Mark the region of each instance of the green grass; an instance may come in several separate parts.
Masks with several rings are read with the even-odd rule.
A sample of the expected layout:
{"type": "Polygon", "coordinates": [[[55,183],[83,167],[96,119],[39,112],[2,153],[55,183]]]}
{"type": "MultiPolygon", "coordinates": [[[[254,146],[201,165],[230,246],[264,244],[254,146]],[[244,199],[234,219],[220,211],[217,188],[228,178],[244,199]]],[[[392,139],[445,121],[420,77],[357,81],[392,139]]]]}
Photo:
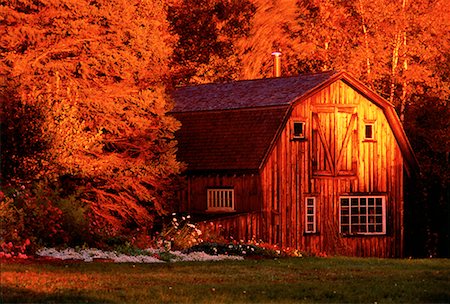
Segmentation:
{"type": "Polygon", "coordinates": [[[33,262],[19,263],[3,262],[1,266],[1,302],[53,302],[152,303],[301,303],[329,303],[335,302],[370,303],[450,303],[450,260],[442,259],[415,260],[362,259],[352,258],[289,258],[291,259],[208,262],[192,262],[164,264],[65,263],[44,263],[33,262]]]}

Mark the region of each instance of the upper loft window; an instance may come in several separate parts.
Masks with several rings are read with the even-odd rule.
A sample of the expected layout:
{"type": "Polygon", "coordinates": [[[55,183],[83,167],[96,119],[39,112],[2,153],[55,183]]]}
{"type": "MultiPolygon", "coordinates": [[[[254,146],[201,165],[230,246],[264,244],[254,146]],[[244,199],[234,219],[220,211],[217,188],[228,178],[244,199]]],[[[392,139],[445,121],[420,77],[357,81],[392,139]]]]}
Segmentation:
{"type": "Polygon", "coordinates": [[[218,212],[235,212],[235,200],[234,189],[230,188],[223,189],[219,188],[215,189],[207,189],[207,211],[218,212]]]}
{"type": "Polygon", "coordinates": [[[385,196],[342,196],[340,199],[340,232],[344,234],[361,234],[365,235],[386,234],[385,196]]]}
{"type": "Polygon", "coordinates": [[[305,137],[305,122],[295,121],[294,120],[292,128],[293,138],[294,139],[304,139],[305,137]]]}
{"type": "Polygon", "coordinates": [[[364,129],[364,139],[367,140],[374,140],[374,124],[372,123],[366,123],[364,129]]]}

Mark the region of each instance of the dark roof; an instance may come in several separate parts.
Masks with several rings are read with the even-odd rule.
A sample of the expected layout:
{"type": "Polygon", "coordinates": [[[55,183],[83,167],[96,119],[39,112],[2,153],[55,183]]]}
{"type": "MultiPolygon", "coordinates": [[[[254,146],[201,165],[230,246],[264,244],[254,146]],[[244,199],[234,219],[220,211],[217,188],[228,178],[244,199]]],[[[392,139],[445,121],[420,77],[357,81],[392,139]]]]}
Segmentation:
{"type": "Polygon", "coordinates": [[[243,81],[221,84],[209,84],[179,88],[172,93],[175,103],[175,107],[172,113],[182,124],[181,129],[176,133],[179,149],[177,157],[188,165],[188,171],[213,171],[256,170],[260,169],[264,162],[266,156],[277,138],[278,131],[283,127],[284,118],[294,103],[300,102],[337,80],[342,80],[382,109],[393,131],[406,162],[406,167],[410,173],[416,173],[418,169],[418,164],[400,121],[392,105],[362,83],[345,72],[331,72],[301,75],[296,77],[276,78],[243,81]]]}
{"type": "Polygon", "coordinates": [[[288,106],[279,107],[224,111],[185,113],[175,113],[174,115],[182,124],[182,128],[175,134],[178,141],[178,149],[177,158],[182,161],[187,162],[187,171],[237,171],[258,169],[280,126],[286,113],[288,106]]]}
{"type": "Polygon", "coordinates": [[[260,107],[280,105],[288,105],[296,98],[305,94],[331,78],[337,72],[332,71],[320,73],[299,75],[295,77],[273,78],[239,81],[229,83],[213,84],[207,84],[183,87],[174,91],[173,97],[176,102],[173,112],[182,112],[231,109],[260,107]]]}

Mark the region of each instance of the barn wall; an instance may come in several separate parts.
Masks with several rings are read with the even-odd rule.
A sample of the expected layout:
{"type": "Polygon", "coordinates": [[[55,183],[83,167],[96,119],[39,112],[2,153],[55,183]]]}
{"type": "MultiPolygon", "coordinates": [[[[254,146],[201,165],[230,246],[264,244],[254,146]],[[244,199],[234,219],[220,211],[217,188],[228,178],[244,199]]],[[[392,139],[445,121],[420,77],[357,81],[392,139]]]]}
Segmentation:
{"type": "Polygon", "coordinates": [[[188,211],[191,213],[206,213],[207,205],[207,189],[211,188],[230,187],[234,188],[236,213],[256,211],[260,211],[262,206],[261,195],[261,188],[258,174],[253,174],[243,174],[221,175],[217,174],[203,175],[188,175],[186,179],[187,186],[185,191],[181,195],[181,211],[188,211]]]}
{"type": "Polygon", "coordinates": [[[263,233],[262,228],[263,226],[261,212],[250,212],[246,213],[242,213],[234,215],[226,216],[215,219],[199,222],[197,223],[197,227],[204,232],[212,232],[216,235],[219,235],[229,240],[235,240],[243,242],[255,241],[259,241],[260,237],[263,233]]]}
{"type": "Polygon", "coordinates": [[[400,150],[382,110],[347,85],[339,80],[294,107],[291,117],[270,154],[261,173],[262,192],[264,203],[264,240],[286,247],[294,247],[315,253],[324,252],[331,254],[362,256],[398,257],[402,255],[403,223],[403,163],[400,150]],[[386,195],[386,208],[387,234],[380,236],[344,236],[339,233],[339,196],[353,194],[367,195],[372,194],[386,195]],[[323,111],[316,116],[321,120],[324,141],[329,141],[332,157],[336,160],[341,153],[340,170],[330,171],[327,163],[325,149],[316,142],[313,146],[313,135],[317,141],[317,130],[313,131],[313,126],[318,129],[311,111],[323,111]],[[304,201],[309,195],[317,198],[317,234],[305,234],[305,224],[304,201]],[[291,124],[293,120],[306,122],[306,140],[292,141],[291,124]],[[364,141],[364,125],[367,121],[374,123],[374,140],[364,141]],[[346,124],[354,124],[349,130],[348,147],[340,152],[339,146],[333,139],[344,141],[346,124]],[[352,114],[357,114],[352,122],[352,114]],[[327,104],[333,107],[322,107],[327,104]]]}

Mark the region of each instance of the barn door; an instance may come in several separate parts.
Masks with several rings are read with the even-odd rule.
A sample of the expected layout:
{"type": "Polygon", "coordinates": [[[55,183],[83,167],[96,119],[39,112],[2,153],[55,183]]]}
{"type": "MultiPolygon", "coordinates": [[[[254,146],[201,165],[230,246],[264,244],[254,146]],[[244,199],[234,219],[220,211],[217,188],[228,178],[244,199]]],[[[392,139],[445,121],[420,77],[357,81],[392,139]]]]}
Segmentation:
{"type": "Polygon", "coordinates": [[[323,176],[328,176],[332,177],[337,176],[350,176],[356,174],[357,144],[357,116],[355,106],[342,106],[334,105],[332,106],[326,106],[314,107],[312,111],[312,140],[311,149],[312,171],[313,175],[318,177],[323,176]]]}

